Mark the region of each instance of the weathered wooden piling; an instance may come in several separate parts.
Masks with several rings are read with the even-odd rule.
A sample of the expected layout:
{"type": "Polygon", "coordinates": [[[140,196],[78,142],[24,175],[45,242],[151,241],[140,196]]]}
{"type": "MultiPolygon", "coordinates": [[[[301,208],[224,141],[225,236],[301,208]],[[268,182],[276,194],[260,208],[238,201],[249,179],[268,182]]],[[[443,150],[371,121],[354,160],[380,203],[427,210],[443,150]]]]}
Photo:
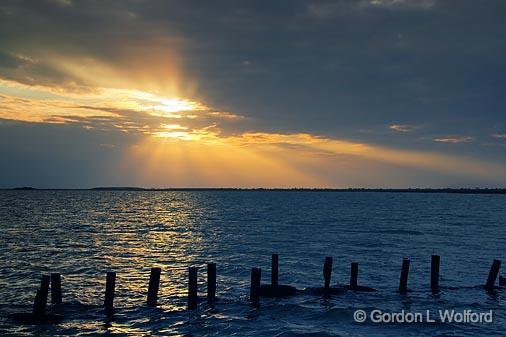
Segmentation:
{"type": "Polygon", "coordinates": [[[197,267],[189,267],[188,272],[188,305],[188,309],[191,310],[196,309],[198,305],[198,291],[197,276],[198,274],[197,267]]]}
{"type": "Polygon", "coordinates": [[[279,258],[278,254],[272,254],[271,261],[271,285],[274,287],[278,286],[279,270],[279,258]]]}
{"type": "Polygon", "coordinates": [[[260,295],[261,273],[261,269],[259,268],[252,268],[251,273],[250,294],[250,302],[254,305],[258,305],[260,300],[260,295]]]}
{"type": "Polygon", "coordinates": [[[358,285],[358,263],[356,262],[352,262],[351,265],[350,284],[350,289],[356,289],[358,285]]]}
{"type": "Polygon", "coordinates": [[[43,275],[41,281],[40,287],[37,292],[34,302],[33,309],[33,315],[37,317],[46,315],[45,314],[50,281],[50,277],[46,275],[43,275]]]}
{"type": "Polygon", "coordinates": [[[207,298],[208,304],[212,305],[215,301],[216,297],[216,264],[214,263],[208,263],[207,266],[207,298]]]}
{"type": "Polygon", "coordinates": [[[107,311],[112,311],[114,307],[115,286],[116,280],[116,273],[114,272],[107,272],[106,279],[106,286],[105,295],[104,306],[107,311]]]}
{"type": "Polygon", "coordinates": [[[61,279],[61,275],[58,273],[52,273],[50,282],[51,284],[51,303],[54,304],[61,304],[62,302],[62,296],[61,279]]]}
{"type": "Polygon", "coordinates": [[[367,286],[364,286],[358,285],[358,263],[356,262],[352,262],[351,264],[350,283],[349,285],[344,288],[346,288],[353,291],[368,292],[376,291],[375,289],[367,286]]]}
{"type": "Polygon", "coordinates": [[[288,285],[279,284],[279,254],[272,254],[271,259],[271,283],[269,284],[260,285],[259,294],[260,297],[275,297],[279,298],[283,297],[287,297],[295,295],[298,291],[295,287],[288,285]]]}
{"type": "Polygon", "coordinates": [[[489,273],[485,286],[485,289],[489,291],[493,290],[499,271],[501,265],[501,261],[496,259],[494,259],[491,267],[489,273]]]}
{"type": "Polygon", "coordinates": [[[40,287],[37,291],[33,305],[33,309],[31,313],[13,313],[7,315],[9,318],[22,323],[29,324],[53,324],[58,322],[62,320],[63,316],[60,314],[47,314],[46,310],[49,288],[51,277],[46,275],[42,277],[40,287]]]}
{"type": "Polygon", "coordinates": [[[324,289],[326,293],[328,293],[330,289],[330,283],[332,270],[333,258],[331,257],[325,257],[325,260],[323,268],[324,285],[324,289]]]}
{"type": "Polygon", "coordinates": [[[161,268],[156,267],[152,267],[150,272],[150,276],[148,288],[147,299],[147,306],[154,307],[158,306],[157,305],[157,300],[159,288],[161,271],[161,268]]]}
{"type": "Polygon", "coordinates": [[[439,285],[440,265],[440,256],[438,255],[432,255],[431,258],[431,289],[433,293],[438,293],[439,291],[439,285]]]}
{"type": "Polygon", "coordinates": [[[506,278],[502,276],[499,276],[499,286],[504,287],[506,287],[506,278]]]}
{"type": "Polygon", "coordinates": [[[401,273],[399,287],[399,293],[404,294],[408,293],[407,292],[408,273],[409,273],[410,260],[408,258],[404,258],[402,262],[401,273]]]}

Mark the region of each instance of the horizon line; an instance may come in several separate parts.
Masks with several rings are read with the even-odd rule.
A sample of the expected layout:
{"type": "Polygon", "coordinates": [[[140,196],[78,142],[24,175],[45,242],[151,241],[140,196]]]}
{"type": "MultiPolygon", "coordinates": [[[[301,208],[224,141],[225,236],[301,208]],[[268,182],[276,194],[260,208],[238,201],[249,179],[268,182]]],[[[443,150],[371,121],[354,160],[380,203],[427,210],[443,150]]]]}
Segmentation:
{"type": "Polygon", "coordinates": [[[244,187],[169,187],[165,188],[126,186],[101,186],[89,188],[37,188],[29,186],[20,187],[0,188],[1,191],[140,191],[155,191],[246,191],[281,191],[304,192],[387,192],[410,193],[451,193],[474,194],[506,194],[506,187],[441,187],[437,188],[431,187],[388,188],[380,187],[375,188],[349,187],[350,188],[300,187],[283,188],[275,187],[270,188],[262,187],[252,187],[248,188],[244,187]]]}

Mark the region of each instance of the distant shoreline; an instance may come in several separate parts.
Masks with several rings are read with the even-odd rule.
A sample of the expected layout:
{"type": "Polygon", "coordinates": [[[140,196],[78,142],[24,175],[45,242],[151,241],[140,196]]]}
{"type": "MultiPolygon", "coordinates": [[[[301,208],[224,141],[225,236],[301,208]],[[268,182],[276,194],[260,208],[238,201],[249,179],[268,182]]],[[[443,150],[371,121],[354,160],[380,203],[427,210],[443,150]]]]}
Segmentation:
{"type": "Polygon", "coordinates": [[[244,191],[259,192],[263,191],[284,192],[372,192],[395,193],[441,193],[464,194],[506,194],[506,188],[204,188],[152,188],[130,187],[113,187],[75,188],[65,189],[67,188],[44,188],[20,187],[14,188],[1,188],[0,191],[138,191],[153,192],[162,191],[244,191]]]}

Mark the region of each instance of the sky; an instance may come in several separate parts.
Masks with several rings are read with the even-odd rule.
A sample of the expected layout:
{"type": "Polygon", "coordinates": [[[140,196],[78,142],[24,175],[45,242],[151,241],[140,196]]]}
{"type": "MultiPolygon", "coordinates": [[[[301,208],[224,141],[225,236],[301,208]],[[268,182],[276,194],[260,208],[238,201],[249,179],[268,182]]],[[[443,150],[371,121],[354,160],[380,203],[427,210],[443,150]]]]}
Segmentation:
{"type": "Polygon", "coordinates": [[[499,0],[476,1],[406,0],[307,1],[206,1],[166,0],[83,1],[65,0],[13,1],[0,1],[0,187],[81,188],[100,186],[186,187],[506,187],[506,2],[499,0]]]}

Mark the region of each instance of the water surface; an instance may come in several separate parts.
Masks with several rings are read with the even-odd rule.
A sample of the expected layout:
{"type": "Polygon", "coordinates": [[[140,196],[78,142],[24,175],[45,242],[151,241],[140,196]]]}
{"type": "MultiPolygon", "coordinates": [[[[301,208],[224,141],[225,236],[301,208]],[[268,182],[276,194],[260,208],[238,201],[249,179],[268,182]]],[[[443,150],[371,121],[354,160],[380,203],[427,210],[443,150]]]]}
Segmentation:
{"type": "Polygon", "coordinates": [[[413,193],[238,191],[118,192],[94,191],[0,191],[0,334],[16,336],[93,336],[97,335],[144,336],[153,335],[212,336],[502,336],[506,330],[505,290],[492,295],[475,286],[484,283],[493,258],[504,259],[506,244],[506,195],[423,194],[413,193]],[[359,261],[359,283],[379,289],[374,293],[348,293],[325,300],[317,296],[305,295],[287,299],[263,299],[259,309],[252,308],[247,301],[251,267],[262,267],[264,281],[269,282],[270,255],[274,252],[280,253],[280,282],[303,288],[322,285],[322,265],[325,256],[334,256],[333,283],[348,283],[350,262],[359,261]],[[369,311],[375,308],[391,312],[448,309],[484,311],[493,310],[495,322],[490,324],[392,324],[354,323],[353,312],[358,309],[369,311]],[[64,304],[55,310],[65,313],[65,320],[56,326],[19,326],[4,318],[9,313],[30,310],[41,275],[59,271],[63,276],[64,304]],[[204,304],[194,312],[185,311],[186,299],[187,266],[199,266],[199,290],[205,295],[205,266],[207,262],[217,262],[219,301],[213,311],[204,304]],[[116,319],[112,322],[106,320],[102,307],[106,271],[117,271],[116,300],[116,319]],[[159,308],[152,309],[144,307],[149,271],[154,265],[162,268],[159,308]],[[429,291],[430,254],[441,254],[441,293],[433,297],[429,291]],[[405,296],[396,294],[402,257],[412,259],[408,286],[414,291],[405,296]]]}

